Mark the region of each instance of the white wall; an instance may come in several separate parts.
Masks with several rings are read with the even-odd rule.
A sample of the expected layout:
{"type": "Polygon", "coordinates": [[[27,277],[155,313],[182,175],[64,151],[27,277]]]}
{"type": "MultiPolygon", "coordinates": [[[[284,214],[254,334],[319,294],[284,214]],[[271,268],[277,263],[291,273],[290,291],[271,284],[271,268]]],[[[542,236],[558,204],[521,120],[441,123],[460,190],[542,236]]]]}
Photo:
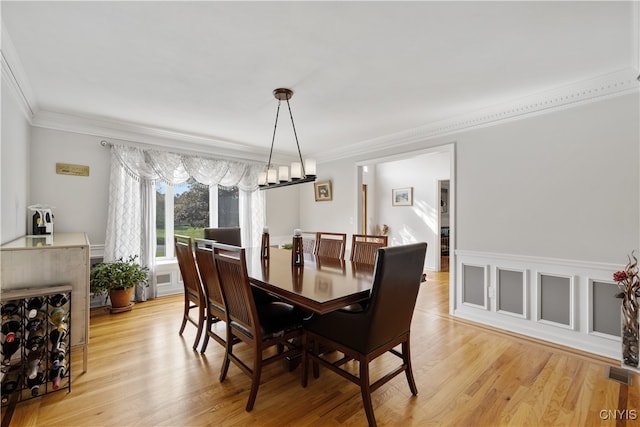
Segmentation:
{"type": "Polygon", "coordinates": [[[299,185],[264,190],[266,202],[266,224],[269,228],[270,238],[270,245],[277,245],[291,243],[294,228],[300,228],[300,218],[299,214],[300,200],[299,194],[301,189],[307,191],[311,184],[303,184],[299,185]]]}
{"type": "Polygon", "coordinates": [[[639,247],[639,140],[639,100],[636,94],[606,100],[548,114],[464,133],[457,137],[457,249],[591,261],[623,263],[628,252],[639,247]]]}
{"type": "Polygon", "coordinates": [[[100,145],[101,138],[82,134],[39,128],[32,128],[32,150],[30,158],[31,170],[31,184],[29,204],[43,203],[54,206],[54,232],[87,232],[91,245],[104,245],[107,216],[110,158],[110,150],[100,145]],[[89,177],[56,174],[56,163],[66,163],[90,166],[90,173],[89,177]]]}
{"type": "Polygon", "coordinates": [[[376,167],[376,215],[378,222],[389,226],[389,246],[425,241],[428,245],[425,269],[436,269],[436,258],[435,241],[439,237],[438,222],[438,216],[440,198],[437,192],[437,180],[449,179],[450,159],[450,154],[446,152],[419,155],[406,159],[380,163],[376,167]],[[392,189],[413,187],[413,206],[392,206],[392,189]]]}
{"type": "Polygon", "coordinates": [[[315,202],[314,184],[305,184],[300,186],[300,225],[303,230],[333,232],[352,233],[356,231],[356,212],[359,189],[357,185],[357,175],[354,161],[350,159],[318,164],[318,175],[317,182],[331,180],[333,200],[315,202]]]}
{"type": "Polygon", "coordinates": [[[30,174],[31,170],[29,159],[30,125],[18,103],[14,92],[5,81],[3,75],[1,91],[1,109],[2,113],[1,122],[0,159],[1,164],[0,231],[0,243],[8,242],[27,233],[26,216],[28,203],[30,174]]]}

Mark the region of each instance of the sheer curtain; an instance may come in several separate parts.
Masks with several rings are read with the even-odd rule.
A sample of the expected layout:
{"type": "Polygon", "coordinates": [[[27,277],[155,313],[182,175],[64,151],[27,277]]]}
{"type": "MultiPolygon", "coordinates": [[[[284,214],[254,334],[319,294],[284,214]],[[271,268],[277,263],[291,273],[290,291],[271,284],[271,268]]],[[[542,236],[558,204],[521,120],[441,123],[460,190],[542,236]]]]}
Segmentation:
{"type": "Polygon", "coordinates": [[[108,213],[105,246],[105,262],[132,255],[139,255],[141,264],[150,268],[149,286],[136,289],[136,300],[143,301],[156,296],[157,288],[155,277],[155,244],[156,240],[155,207],[155,185],[159,182],[175,185],[185,182],[191,177],[201,184],[209,186],[219,185],[229,187],[237,186],[239,190],[240,225],[242,229],[242,240],[246,246],[258,246],[265,221],[264,195],[258,189],[258,174],[262,169],[261,165],[221,159],[216,159],[129,146],[111,144],[111,170],[108,213]]]}

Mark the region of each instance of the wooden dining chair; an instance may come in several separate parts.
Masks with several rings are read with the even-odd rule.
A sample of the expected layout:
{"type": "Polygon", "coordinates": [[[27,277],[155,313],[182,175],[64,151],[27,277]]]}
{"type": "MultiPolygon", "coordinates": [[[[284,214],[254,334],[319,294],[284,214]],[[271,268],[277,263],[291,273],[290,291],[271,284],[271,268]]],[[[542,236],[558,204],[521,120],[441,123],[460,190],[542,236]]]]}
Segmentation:
{"type": "Polygon", "coordinates": [[[193,251],[193,243],[191,237],[179,235],[174,235],[175,251],[184,287],[184,308],[181,327],[180,326],[179,335],[183,333],[187,322],[191,323],[197,327],[196,335],[192,349],[196,350],[203,330],[206,317],[206,307],[205,296],[198,271],[193,251]],[[192,309],[197,309],[197,317],[190,313],[192,309]]]}
{"type": "Polygon", "coordinates": [[[219,243],[237,246],[242,246],[241,241],[241,228],[237,227],[222,227],[218,228],[204,228],[204,235],[205,239],[209,240],[213,240],[219,243]]]}
{"type": "Polygon", "coordinates": [[[410,353],[410,326],[419,288],[427,247],[427,243],[419,243],[378,249],[370,302],[363,312],[336,311],[325,315],[312,317],[304,326],[303,351],[303,371],[302,384],[305,388],[307,384],[309,358],[314,364],[314,376],[318,377],[318,364],[328,368],[360,386],[364,409],[370,426],[376,426],[375,418],[370,394],[399,374],[404,372],[411,392],[414,396],[418,392],[413,376],[410,353]],[[369,362],[388,352],[402,359],[401,364],[373,383],[370,382],[369,362]],[[355,375],[341,367],[351,359],[358,361],[359,367],[359,375],[355,375]],[[332,350],[342,353],[345,356],[337,360],[332,350]],[[400,345],[401,351],[394,349],[400,345]]]}
{"type": "Polygon", "coordinates": [[[346,234],[342,233],[324,232],[318,232],[317,234],[316,255],[326,257],[343,259],[344,257],[346,242],[346,234]]]}
{"type": "Polygon", "coordinates": [[[200,351],[203,355],[207,347],[209,338],[212,338],[224,347],[226,346],[226,336],[221,336],[214,331],[214,326],[220,322],[227,322],[227,316],[213,256],[213,248],[214,241],[205,239],[195,239],[195,255],[202,285],[204,290],[206,306],[206,324],[203,332],[205,333],[202,345],[200,351]]]}
{"type": "Polygon", "coordinates": [[[228,318],[225,356],[220,375],[220,382],[225,380],[231,361],[252,378],[251,389],[246,407],[247,412],[252,410],[257,396],[262,369],[266,365],[301,353],[301,346],[293,340],[302,336],[302,312],[283,302],[273,302],[256,305],[249,281],[246,265],[245,249],[228,245],[214,244],[213,248],[216,267],[228,318]],[[238,354],[234,353],[235,339],[244,342],[251,348],[252,366],[242,360],[238,354]],[[266,349],[276,346],[277,352],[264,354],[266,349]]]}
{"type": "Polygon", "coordinates": [[[303,245],[303,252],[309,254],[316,254],[317,236],[317,232],[302,231],[301,233],[303,245]]]}
{"type": "Polygon", "coordinates": [[[350,257],[350,261],[367,264],[374,265],[378,248],[388,246],[388,236],[357,234],[352,234],[352,241],[350,257]]]}

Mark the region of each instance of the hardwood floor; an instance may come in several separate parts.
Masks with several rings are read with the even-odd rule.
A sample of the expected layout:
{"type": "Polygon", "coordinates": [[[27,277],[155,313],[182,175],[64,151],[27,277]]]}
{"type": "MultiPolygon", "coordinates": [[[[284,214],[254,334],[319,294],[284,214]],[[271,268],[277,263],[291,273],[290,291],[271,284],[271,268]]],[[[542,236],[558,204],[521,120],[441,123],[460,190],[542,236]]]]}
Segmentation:
{"type": "MultiPolygon", "coordinates": [[[[307,388],[300,387],[300,368],[288,373],[279,363],[266,368],[254,409],[250,414],[244,410],[250,385],[250,378],[232,364],[224,384],[217,381],[224,349],[212,340],[203,356],[191,349],[196,330],[189,325],[181,338],[177,333],[182,313],[182,295],[137,304],[131,312],[111,315],[104,309],[92,310],[88,373],[80,374],[81,354],[73,355],[71,393],[61,391],[17,404],[11,426],[216,426],[220,425],[295,426],[367,425],[359,389],[341,377],[323,369],[318,380],[311,378],[307,388]]],[[[404,376],[399,376],[372,394],[378,425],[400,426],[640,426],[640,378],[635,374],[631,388],[605,378],[606,366],[618,363],[453,319],[448,314],[448,274],[431,272],[422,286],[412,325],[412,358],[419,395],[412,397],[404,376]]],[[[383,357],[370,365],[375,376],[391,359],[383,357]]]]}

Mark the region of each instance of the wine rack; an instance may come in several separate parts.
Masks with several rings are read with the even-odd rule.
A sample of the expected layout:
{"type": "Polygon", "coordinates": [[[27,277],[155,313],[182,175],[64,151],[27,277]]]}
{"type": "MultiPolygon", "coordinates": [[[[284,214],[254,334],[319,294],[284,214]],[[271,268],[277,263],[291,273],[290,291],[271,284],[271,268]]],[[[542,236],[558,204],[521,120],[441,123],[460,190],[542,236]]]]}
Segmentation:
{"type": "Polygon", "coordinates": [[[2,292],[1,306],[2,318],[2,332],[0,340],[2,347],[0,366],[2,381],[2,407],[9,406],[21,401],[64,389],[71,391],[70,362],[71,324],[71,304],[72,286],[50,286],[45,288],[16,289],[2,292]]]}

